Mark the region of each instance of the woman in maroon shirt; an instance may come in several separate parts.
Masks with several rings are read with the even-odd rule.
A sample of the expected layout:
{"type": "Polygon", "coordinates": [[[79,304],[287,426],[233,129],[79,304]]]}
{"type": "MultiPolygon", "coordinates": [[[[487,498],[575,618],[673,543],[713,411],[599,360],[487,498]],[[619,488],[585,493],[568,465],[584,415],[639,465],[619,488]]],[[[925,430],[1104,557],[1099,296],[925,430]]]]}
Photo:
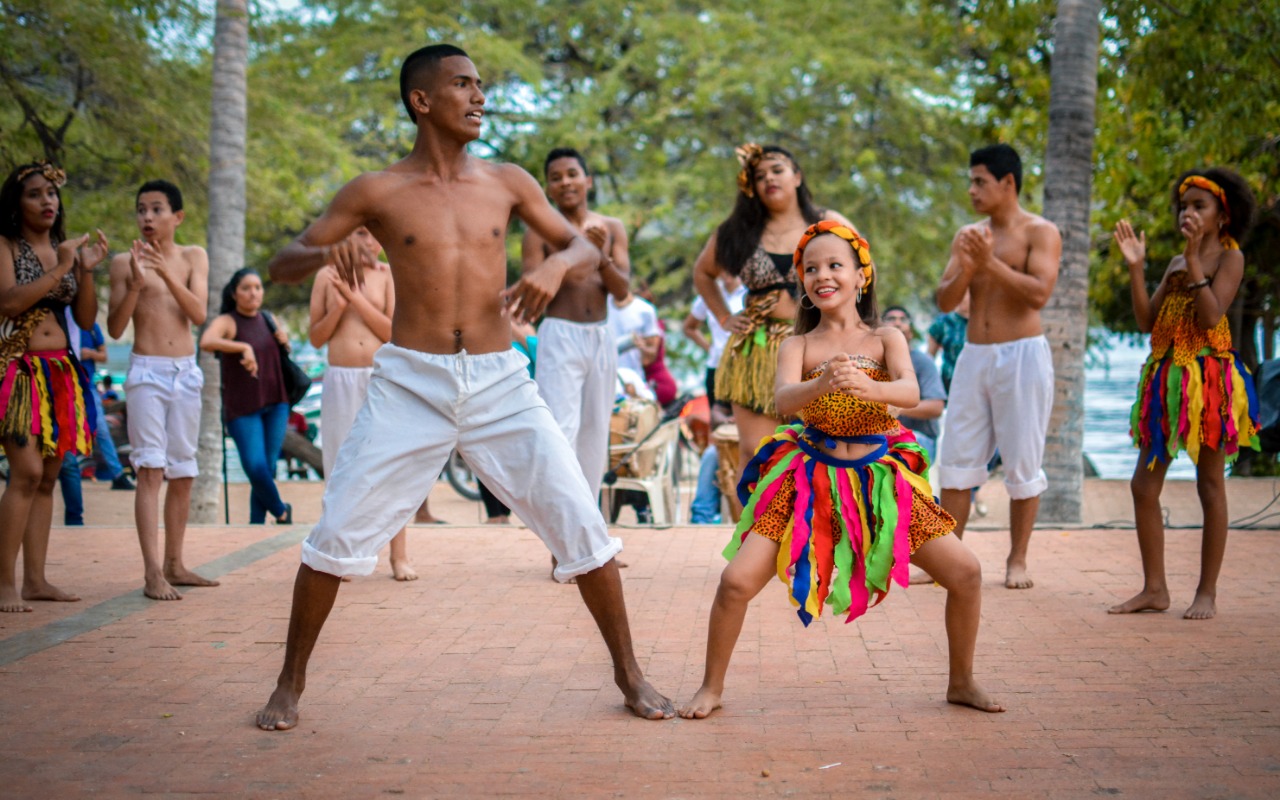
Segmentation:
{"type": "Polygon", "coordinates": [[[222,292],[221,314],[213,320],[201,338],[200,349],[220,354],[223,413],[227,431],[234,440],[242,466],[251,484],[250,524],[264,524],[267,511],[271,513],[279,524],[292,524],[292,507],[281,499],[275,481],[276,468],[286,431],[289,409],[281,365],[280,346],[288,347],[287,334],[277,327],[273,335],[262,309],[263,287],[260,277],[253,269],[243,268],[235,273],[222,292]]]}

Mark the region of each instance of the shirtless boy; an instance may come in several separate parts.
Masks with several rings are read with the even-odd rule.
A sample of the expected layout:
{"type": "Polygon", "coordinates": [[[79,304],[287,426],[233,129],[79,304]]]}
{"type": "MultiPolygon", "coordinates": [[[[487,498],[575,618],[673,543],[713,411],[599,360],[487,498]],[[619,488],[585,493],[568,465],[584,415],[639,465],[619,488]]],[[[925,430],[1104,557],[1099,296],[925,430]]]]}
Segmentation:
{"type": "Polygon", "coordinates": [[[136,195],[136,217],[143,239],[134,241],[130,251],[113,257],[110,268],[109,335],[119,340],[131,320],[134,327],[134,343],[125,385],[128,435],[138,481],[135,502],[136,525],[144,562],[144,594],[156,600],[178,600],[183,597],[174,586],[218,586],[184,566],[182,551],[189,511],[192,482],[197,473],[196,457],[203,376],[196,362],[192,325],[202,325],[207,315],[208,263],[206,251],[197,245],[177,246],[174,233],[185,217],[181,192],[171,182],[156,180],[145,183],[136,195]],[[162,563],[159,544],[160,489],[163,482],[168,481],[163,512],[165,533],[162,563]]]}
{"type": "MultiPolygon", "coordinates": [[[[621,301],[628,296],[630,267],[627,236],[622,221],[589,210],[588,197],[594,183],[582,154],[571,148],[555,148],[544,159],[547,195],[578,233],[584,234],[604,255],[596,266],[567,272],[558,291],[549,304],[538,330],[539,352],[534,374],[539,393],[551,409],[556,422],[573,448],[593,497],[598,497],[608,460],[610,422],[616,390],[617,349],[607,323],[607,296],[621,301]]],[[[533,272],[555,251],[535,230],[529,229],[522,242],[523,271],[533,272]]]]}
{"type": "MultiPolygon", "coordinates": [[[[310,299],[310,343],[317,348],[328,345],[321,406],[322,456],[325,477],[332,475],[339,449],[349,433],[359,409],[364,403],[377,349],[390,339],[395,299],[390,272],[375,267],[382,247],[366,228],[360,227],[351,236],[360,245],[365,255],[360,264],[363,282],[356,288],[350,287],[333,266],[323,267],[316,276],[310,299]]],[[[393,576],[398,582],[418,579],[407,554],[407,532],[402,528],[390,542],[390,560],[393,576]]]]}
{"type": "Polygon", "coordinates": [[[948,405],[947,426],[938,463],[943,507],[957,519],[956,536],[962,536],[970,508],[970,490],[986,482],[988,462],[997,447],[1001,453],[1010,503],[1011,546],[1007,562],[1005,585],[1009,588],[1029,588],[1034,584],[1027,572],[1027,551],[1041,496],[1048,484],[1042,466],[1045,438],[1053,401],[1054,380],[1050,348],[1043,334],[1040,313],[1056,285],[1061,255],[1061,236],[1053,223],[1020,207],[1021,161],[1010,146],[999,143],[971,153],[969,196],[975,211],[989,218],[962,228],[953,239],[951,255],[935,298],[943,313],[957,308],[968,289],[971,298],[967,343],[957,359],[948,405]]]}
{"type": "Polygon", "coordinates": [[[359,246],[348,235],[363,225],[387,248],[398,303],[393,316],[391,341],[378,351],[366,401],[326,485],[323,516],[302,546],[283,666],[275,689],[256,721],[261,729],[280,730],[296,727],[307,663],[344,575],[371,573],[379,550],[406,523],[428,492],[455,446],[494,493],[523,518],[558,559],[557,578],[573,577],[611,653],[616,681],[628,707],[638,716],[655,719],[673,717],[673,705],[646,681],[633,654],[620,577],[614,559],[622,543],[610,535],[571,450],[527,373],[527,358],[512,349],[506,313],[527,321],[541,316],[568,272],[594,269],[601,255],[552,208],[534,178],[516,166],[486,162],[467,154],[466,145],[479,137],[486,99],[474,63],[457,47],[437,44],[411,53],[401,69],[401,98],[418,131],[411,154],[382,171],[362,174],[341,188],[323,215],[271,261],[272,278],[294,283],[330,263],[352,287],[361,281],[359,246]],[[505,290],[505,232],[512,216],[519,217],[557,251],[505,290]]]}

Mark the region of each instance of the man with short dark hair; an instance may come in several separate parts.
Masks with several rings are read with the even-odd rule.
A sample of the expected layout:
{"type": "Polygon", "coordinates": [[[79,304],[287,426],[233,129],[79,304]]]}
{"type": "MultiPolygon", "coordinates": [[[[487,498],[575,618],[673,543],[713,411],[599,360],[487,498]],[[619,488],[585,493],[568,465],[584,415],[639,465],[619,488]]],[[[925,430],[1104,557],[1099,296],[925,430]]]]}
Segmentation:
{"type": "Polygon", "coordinates": [[[321,518],[304,543],[295,586],[284,663],[273,694],[256,719],[260,729],[281,730],[295,727],[309,659],[344,575],[371,573],[379,551],[419,508],[455,446],[486,485],[524,520],[558,558],[557,577],[575,579],[612,656],[615,680],[633,714],[652,719],[671,718],[673,706],[645,680],[633,653],[621,582],[614,558],[622,543],[610,536],[573,453],[527,373],[527,358],[512,348],[507,314],[526,321],[540,317],[568,274],[596,270],[601,254],[550,206],[538,183],[518,166],[486,162],[467,153],[467,144],[480,136],[486,98],[474,63],[456,46],[436,45],[413,52],[401,70],[401,97],[417,131],[412,153],[385,169],[359,175],[340,189],[325,212],[270,262],[273,279],[296,283],[329,263],[351,287],[360,284],[365,253],[349,234],[364,225],[388,254],[397,300],[390,341],[378,350],[365,403],[327,481],[321,518]],[[551,253],[510,288],[505,288],[507,224],[517,216],[545,242],[551,253]]]}
{"type": "Polygon", "coordinates": [[[987,465],[997,447],[1001,451],[1010,503],[1010,545],[1005,582],[1007,588],[1030,588],[1034,583],[1027,573],[1027,552],[1041,495],[1048,485],[1041,466],[1054,389],[1051,349],[1043,334],[1040,313],[1056,285],[1061,255],[1061,237],[1054,224],[1019,206],[1022,174],[1020,157],[1009,145],[999,144],[980,149],[971,154],[969,196],[974,209],[988,219],[962,227],[953,239],[951,255],[937,292],[937,305],[944,313],[957,307],[968,290],[971,301],[966,343],[956,363],[939,466],[942,506],[957,519],[956,535],[962,535],[970,511],[970,490],[983,484],[987,477],[987,465]]]}

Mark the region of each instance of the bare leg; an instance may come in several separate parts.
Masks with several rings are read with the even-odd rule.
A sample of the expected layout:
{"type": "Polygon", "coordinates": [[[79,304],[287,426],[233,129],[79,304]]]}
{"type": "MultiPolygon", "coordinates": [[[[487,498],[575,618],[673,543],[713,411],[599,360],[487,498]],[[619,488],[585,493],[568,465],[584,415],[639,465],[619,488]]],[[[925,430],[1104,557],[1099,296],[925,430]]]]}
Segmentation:
{"type": "Polygon", "coordinates": [[[763,438],[772,435],[780,424],[778,420],[772,417],[758,413],[737,404],[733,404],[734,417],[739,435],[739,450],[740,456],[737,475],[742,475],[760,443],[763,438]]]}
{"type": "Polygon", "coordinates": [[[945,489],[941,489],[941,505],[956,521],[954,533],[957,539],[962,539],[966,529],[971,507],[971,489],[945,489]]]}
{"type": "Polygon", "coordinates": [[[166,578],[162,561],[159,540],[160,493],[163,485],[163,470],[159,468],[142,468],[137,469],[137,480],[135,494],[135,515],[137,531],[144,564],[144,593],[147,597],[158,600],[179,600],[183,597],[169,582],[166,578]]]}
{"type": "Polygon", "coordinates": [[[43,460],[38,449],[31,443],[21,447],[10,441],[5,441],[4,450],[10,469],[9,480],[0,498],[0,612],[31,612],[32,607],[23,602],[16,585],[16,562],[21,549],[32,503],[44,470],[43,460]]]}
{"type": "Polygon", "coordinates": [[[616,683],[623,693],[626,706],[637,716],[648,719],[668,719],[675,715],[671,701],[652,687],[644,677],[634,655],[620,576],[615,561],[611,560],[604,565],[590,572],[577,576],[577,585],[584,602],[595,620],[612,658],[616,683]]]}
{"type": "Polygon", "coordinates": [[[57,588],[47,581],[45,571],[52,519],[53,505],[53,494],[61,464],[61,458],[43,458],[43,472],[31,503],[23,536],[23,556],[24,572],[22,594],[23,600],[35,600],[65,602],[80,601],[79,597],[57,588]]]}
{"type": "Polygon", "coordinates": [[[742,628],[748,604],[765,586],[776,573],[779,544],[760,535],[749,534],[730,563],[723,571],[709,619],[707,650],[703,683],[693,698],[679,710],[680,716],[687,719],[703,719],[721,706],[724,683],[731,657],[742,628]]]}
{"type": "Polygon", "coordinates": [[[166,492],[164,508],[165,542],[164,576],[171,585],[218,587],[218,581],[205,578],[192,571],[185,566],[183,558],[183,547],[190,506],[190,500],[193,478],[170,479],[166,492]]]}
{"type": "Polygon", "coordinates": [[[320,632],[333,606],[341,580],[336,576],[316,571],[304,564],[299,567],[295,582],[284,662],[276,687],[266,705],[257,715],[257,725],[264,730],[287,730],[295,727],[298,721],[298,701],[305,687],[306,668],[320,632]]]}
{"type": "Polygon", "coordinates": [[[927,541],[912,557],[912,561],[927,570],[947,591],[945,622],[948,639],[949,665],[948,702],[972,707],[987,712],[1002,712],[1006,709],[990,697],[973,677],[973,661],[980,621],[982,580],[980,564],[975,554],[960,540],[950,535],[927,541]]]}
{"type": "Polygon", "coordinates": [[[414,522],[421,524],[446,524],[445,521],[438,518],[433,515],[429,508],[429,500],[424,500],[422,504],[415,514],[414,522]]]}
{"type": "Polygon", "coordinates": [[[414,569],[407,552],[407,529],[402,528],[390,542],[390,561],[394,580],[400,581],[410,581],[417,580],[419,576],[414,569]]]}
{"type": "Polygon", "coordinates": [[[1164,555],[1164,533],[1160,497],[1167,469],[1167,464],[1156,462],[1151,469],[1147,469],[1148,449],[1142,449],[1131,482],[1135,513],[1135,524],[1142,563],[1144,582],[1142,591],[1128,600],[1109,609],[1112,614],[1133,613],[1147,610],[1162,611],[1169,609],[1170,599],[1166,578],[1164,555]]]}
{"type": "Polygon", "coordinates": [[[1201,448],[1197,470],[1197,487],[1204,517],[1201,556],[1201,575],[1192,604],[1183,615],[1183,619],[1210,619],[1216,615],[1216,587],[1224,558],[1228,532],[1228,509],[1225,488],[1225,459],[1223,451],[1201,448]]]}
{"type": "Polygon", "coordinates": [[[1008,558],[1005,584],[1006,588],[1015,589],[1033,588],[1034,583],[1027,572],[1027,554],[1039,507],[1039,496],[1010,501],[1010,532],[1011,546],[1008,558]]]}

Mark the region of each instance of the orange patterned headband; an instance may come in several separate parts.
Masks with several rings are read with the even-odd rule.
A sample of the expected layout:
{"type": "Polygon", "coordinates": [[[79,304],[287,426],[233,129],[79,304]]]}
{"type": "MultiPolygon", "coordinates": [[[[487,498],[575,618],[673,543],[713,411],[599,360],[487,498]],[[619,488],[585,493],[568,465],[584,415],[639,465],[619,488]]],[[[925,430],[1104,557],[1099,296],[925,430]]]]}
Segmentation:
{"type": "Polygon", "coordinates": [[[20,184],[27,178],[34,174],[40,174],[60,189],[66,183],[66,174],[64,170],[57,168],[47,160],[41,160],[19,171],[16,177],[16,182],[20,184]]]}
{"type": "Polygon", "coordinates": [[[1222,219],[1222,226],[1219,232],[1219,240],[1227,250],[1239,249],[1239,245],[1227,231],[1226,226],[1230,221],[1230,209],[1226,194],[1222,187],[1212,180],[1200,175],[1188,176],[1181,184],[1178,192],[1180,199],[1190,187],[1195,187],[1207,191],[1217,198],[1223,208],[1222,219]]]}
{"type": "Polygon", "coordinates": [[[865,279],[864,288],[871,286],[874,280],[874,269],[868,242],[856,231],[834,220],[824,220],[808,227],[799,241],[794,256],[794,264],[798,279],[803,283],[803,256],[805,248],[818,235],[829,233],[835,235],[849,243],[855,252],[865,279]]]}
{"type": "Polygon", "coordinates": [[[1228,222],[1230,218],[1230,210],[1226,194],[1219,184],[1205,177],[1198,175],[1193,175],[1186,178],[1179,187],[1179,197],[1183,196],[1189,188],[1194,187],[1200,188],[1213,194],[1222,205],[1224,222],[1228,222]]]}

